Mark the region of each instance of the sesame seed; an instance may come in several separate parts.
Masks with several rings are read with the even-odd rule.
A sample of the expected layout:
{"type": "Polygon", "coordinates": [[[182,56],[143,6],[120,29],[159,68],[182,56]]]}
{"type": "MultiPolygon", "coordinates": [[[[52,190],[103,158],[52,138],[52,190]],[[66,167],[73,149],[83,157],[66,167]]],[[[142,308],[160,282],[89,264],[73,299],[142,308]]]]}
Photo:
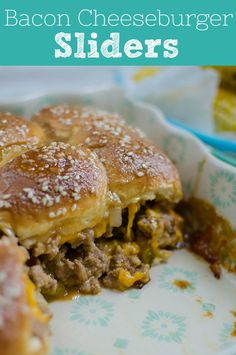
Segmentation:
{"type": "Polygon", "coordinates": [[[75,204],[73,204],[71,210],[74,211],[77,209],[77,205],[75,204]]]}
{"type": "Polygon", "coordinates": [[[144,176],[144,173],[140,171],[138,171],[137,174],[138,177],[140,177],[144,176]]]}
{"type": "Polygon", "coordinates": [[[10,208],[11,206],[12,205],[8,202],[3,200],[0,200],[0,208],[10,208]]]}
{"type": "Polygon", "coordinates": [[[72,195],[74,200],[76,200],[76,201],[80,199],[80,195],[77,193],[73,193],[72,195]]]}
{"type": "Polygon", "coordinates": [[[4,201],[6,199],[9,199],[11,196],[11,194],[4,194],[3,197],[4,201]]]}
{"type": "Polygon", "coordinates": [[[55,201],[56,203],[60,203],[60,196],[56,196],[55,201]]]}

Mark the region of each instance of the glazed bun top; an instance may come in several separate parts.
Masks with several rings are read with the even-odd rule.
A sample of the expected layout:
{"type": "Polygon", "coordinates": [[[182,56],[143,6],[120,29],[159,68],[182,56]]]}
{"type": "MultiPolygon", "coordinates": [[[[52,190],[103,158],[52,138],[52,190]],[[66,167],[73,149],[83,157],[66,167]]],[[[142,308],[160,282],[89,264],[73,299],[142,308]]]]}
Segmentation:
{"type": "Polygon", "coordinates": [[[32,122],[34,122],[41,126],[44,130],[46,134],[47,140],[48,143],[54,141],[58,141],[67,142],[70,138],[73,127],[80,117],[83,107],[77,106],[71,106],[64,104],[65,105],[60,105],[49,107],[44,108],[39,112],[35,114],[32,118],[32,122]]]}
{"type": "Polygon", "coordinates": [[[44,143],[45,136],[43,131],[41,127],[35,123],[27,120],[24,118],[15,116],[7,112],[8,113],[0,113],[0,166],[4,164],[8,161],[12,159],[16,156],[38,144],[44,143]]]}
{"type": "Polygon", "coordinates": [[[119,115],[106,112],[106,111],[80,106],[59,105],[41,110],[33,119],[43,127],[47,136],[48,141],[55,138],[59,140],[69,141],[72,144],[80,144],[85,146],[96,152],[100,160],[105,166],[109,182],[109,189],[113,194],[117,196],[121,206],[125,207],[133,203],[155,199],[163,199],[167,201],[175,203],[181,199],[182,195],[181,185],[178,173],[173,163],[153,144],[137,129],[130,127],[126,123],[119,115]]]}
{"type": "Polygon", "coordinates": [[[18,237],[22,244],[28,245],[44,238],[46,239],[53,234],[61,236],[61,242],[65,242],[65,238],[71,239],[76,238],[76,233],[87,228],[91,228],[99,222],[105,214],[106,210],[107,188],[107,178],[105,170],[95,153],[83,147],[78,147],[60,142],[53,143],[27,151],[0,169],[0,226],[2,230],[11,229],[18,237]]]}
{"type": "Polygon", "coordinates": [[[176,168],[166,155],[147,139],[144,134],[140,131],[127,125],[123,119],[116,115],[97,110],[89,110],[80,111],[80,118],[74,127],[70,142],[73,144],[82,144],[95,151],[106,169],[109,181],[109,188],[113,193],[117,194],[122,204],[123,208],[133,203],[149,200],[158,199],[176,203],[182,198],[182,192],[180,179],[176,168]]]}

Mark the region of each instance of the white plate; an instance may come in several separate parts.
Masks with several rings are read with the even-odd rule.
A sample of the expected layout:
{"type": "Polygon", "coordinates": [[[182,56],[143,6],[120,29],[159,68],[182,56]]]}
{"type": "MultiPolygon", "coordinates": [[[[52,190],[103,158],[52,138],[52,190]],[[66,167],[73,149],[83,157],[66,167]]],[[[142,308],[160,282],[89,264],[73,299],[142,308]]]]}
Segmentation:
{"type": "MultiPolygon", "coordinates": [[[[233,335],[233,328],[236,321],[232,311],[236,311],[236,277],[225,272],[219,282],[215,279],[204,261],[186,251],[176,251],[168,263],[151,268],[152,281],[141,290],[132,290],[122,293],[105,290],[98,296],[83,296],[71,301],[52,303],[51,308],[54,315],[52,322],[53,355],[135,355],[139,354],[156,355],[168,354],[179,355],[236,354],[236,339],[233,335]],[[174,285],[175,278],[189,281],[191,286],[183,291],[174,285]]],[[[124,95],[121,90],[111,89],[82,93],[52,94],[37,95],[37,91],[27,98],[22,98],[18,101],[9,99],[5,103],[1,102],[0,109],[7,109],[23,115],[29,116],[41,107],[59,102],[84,103],[122,114],[130,124],[139,127],[146,132],[149,137],[165,150],[178,166],[186,195],[192,194],[207,200],[215,206],[221,215],[225,216],[236,228],[236,169],[214,158],[200,141],[187,132],[172,127],[165,122],[160,112],[155,108],[129,100],[124,95]]]]}

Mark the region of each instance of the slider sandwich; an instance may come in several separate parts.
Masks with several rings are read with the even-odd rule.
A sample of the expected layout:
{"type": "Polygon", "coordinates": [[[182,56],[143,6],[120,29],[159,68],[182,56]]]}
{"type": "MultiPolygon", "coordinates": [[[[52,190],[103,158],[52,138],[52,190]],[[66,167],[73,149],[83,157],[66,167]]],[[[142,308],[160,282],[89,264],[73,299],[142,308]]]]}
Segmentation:
{"type": "Polygon", "coordinates": [[[165,155],[138,130],[127,125],[120,116],[91,108],[63,105],[43,109],[29,121],[1,113],[1,152],[0,183],[0,343],[4,349],[4,354],[40,355],[48,352],[48,324],[49,316],[45,301],[66,296],[72,292],[83,294],[96,294],[100,292],[101,286],[122,291],[131,287],[140,288],[150,280],[149,271],[153,264],[167,259],[173,249],[178,248],[183,241],[182,230],[182,218],[173,210],[176,204],[182,197],[181,183],[175,166],[165,155]],[[21,127],[14,130],[12,125],[21,127]]]}
{"type": "Polygon", "coordinates": [[[86,287],[82,286],[83,290],[90,293],[98,293],[101,284],[107,287],[123,290],[132,286],[139,287],[149,281],[149,268],[152,263],[164,260],[170,255],[170,250],[178,246],[182,241],[182,219],[174,211],[174,205],[181,199],[182,195],[180,180],[176,168],[169,159],[138,130],[129,126],[117,115],[89,108],[64,105],[60,105],[44,109],[33,117],[33,121],[40,125],[45,131],[47,141],[59,139],[76,146],[81,145],[94,152],[106,170],[107,182],[106,211],[100,221],[90,229],[94,245],[102,255],[103,272],[96,270],[97,280],[95,288],[87,287],[88,281],[86,279],[86,287]]]}

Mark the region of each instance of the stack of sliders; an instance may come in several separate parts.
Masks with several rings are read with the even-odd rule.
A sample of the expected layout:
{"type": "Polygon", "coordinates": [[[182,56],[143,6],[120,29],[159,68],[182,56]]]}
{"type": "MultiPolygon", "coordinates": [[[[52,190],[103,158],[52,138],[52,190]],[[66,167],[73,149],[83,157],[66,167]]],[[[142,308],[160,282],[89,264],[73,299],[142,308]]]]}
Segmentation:
{"type": "Polygon", "coordinates": [[[48,350],[48,321],[50,317],[45,299],[50,300],[65,296],[75,291],[81,294],[98,294],[102,286],[122,291],[131,287],[140,288],[150,280],[149,269],[153,263],[164,261],[169,257],[171,250],[180,246],[183,240],[182,231],[182,219],[174,210],[174,206],[182,197],[181,183],[176,168],[168,158],[138,130],[126,125],[122,118],[117,115],[90,108],[64,105],[42,109],[30,121],[7,114],[0,114],[0,150],[1,154],[0,183],[0,228],[1,232],[0,245],[0,344],[4,346],[4,355],[15,354],[23,354],[27,355],[46,354],[48,350]],[[11,130],[14,123],[15,133],[11,130]]]}

